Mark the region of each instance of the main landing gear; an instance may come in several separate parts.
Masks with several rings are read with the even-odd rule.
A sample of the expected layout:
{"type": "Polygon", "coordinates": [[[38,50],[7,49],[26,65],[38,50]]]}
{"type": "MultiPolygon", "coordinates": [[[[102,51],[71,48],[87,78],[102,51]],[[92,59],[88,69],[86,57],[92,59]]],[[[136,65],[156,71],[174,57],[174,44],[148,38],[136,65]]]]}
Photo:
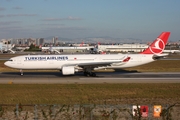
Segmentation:
{"type": "Polygon", "coordinates": [[[88,77],[90,76],[95,77],[96,77],[96,73],[92,72],[92,68],[88,67],[90,68],[84,68],[84,75],[88,77]]]}
{"type": "Polygon", "coordinates": [[[88,77],[90,77],[88,76],[96,77],[96,73],[92,72],[86,72],[88,71],[84,72],[84,75],[88,77]]]}
{"type": "Polygon", "coordinates": [[[89,76],[93,77],[96,77],[96,73],[92,72],[92,68],[91,67],[87,67],[83,69],[84,71],[84,76],[91,77],[89,76]]]}

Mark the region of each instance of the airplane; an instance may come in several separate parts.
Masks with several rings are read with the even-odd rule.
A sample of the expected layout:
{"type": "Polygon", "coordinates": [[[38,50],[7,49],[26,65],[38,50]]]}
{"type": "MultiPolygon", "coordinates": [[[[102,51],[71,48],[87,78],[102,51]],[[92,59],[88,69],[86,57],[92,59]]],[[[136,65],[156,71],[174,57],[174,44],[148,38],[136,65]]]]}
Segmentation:
{"type": "Polygon", "coordinates": [[[70,46],[78,47],[89,46],[89,44],[86,44],[83,42],[79,44],[73,44],[70,46]]]}
{"type": "Polygon", "coordinates": [[[180,50],[164,50],[163,53],[180,53],[180,50]]]}
{"type": "Polygon", "coordinates": [[[170,35],[170,32],[162,32],[152,44],[146,49],[142,52],[137,54],[86,54],[56,55],[26,55],[14,57],[11,58],[7,61],[4,64],[9,67],[19,69],[22,76],[23,74],[22,70],[25,69],[54,69],[62,71],[62,75],[73,75],[77,72],[84,72],[85,77],[86,76],[96,76],[95,72],[93,72],[94,70],[105,69],[122,69],[124,68],[137,66],[149,63],[154,61],[160,58],[167,56],[169,54],[162,54],[163,51],[170,35]]]}
{"type": "Polygon", "coordinates": [[[58,52],[56,53],[61,54],[61,52],[56,49],[52,46],[49,48],[50,53],[53,53],[58,52]]]}
{"type": "Polygon", "coordinates": [[[10,52],[14,53],[16,52],[11,49],[16,45],[12,44],[14,45],[9,44],[5,44],[2,42],[0,42],[0,50],[2,53],[6,53],[10,52]]]}

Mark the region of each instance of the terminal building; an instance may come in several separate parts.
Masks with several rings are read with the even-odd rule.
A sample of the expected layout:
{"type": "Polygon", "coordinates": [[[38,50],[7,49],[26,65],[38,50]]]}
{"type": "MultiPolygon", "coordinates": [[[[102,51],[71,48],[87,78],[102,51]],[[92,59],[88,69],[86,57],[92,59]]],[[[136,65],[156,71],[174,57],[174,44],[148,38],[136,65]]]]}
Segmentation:
{"type": "Polygon", "coordinates": [[[98,45],[97,48],[99,51],[114,52],[141,52],[145,49],[148,48],[149,45],[145,44],[138,44],[134,43],[136,44],[126,44],[112,45],[98,45]]]}
{"type": "Polygon", "coordinates": [[[109,52],[141,52],[145,49],[149,47],[148,46],[147,44],[122,44],[118,45],[103,45],[91,46],[87,46],[73,47],[69,46],[63,47],[56,46],[58,47],[52,46],[54,47],[42,47],[42,51],[53,51],[53,50],[55,51],[66,52],[64,51],[69,52],[80,52],[89,51],[91,53],[109,52]]]}
{"type": "Polygon", "coordinates": [[[63,47],[64,46],[60,47],[62,46],[53,46],[51,47],[41,47],[43,53],[44,52],[58,52],[56,53],[65,52],[73,53],[77,52],[75,53],[82,52],[80,53],[85,52],[89,51],[89,50],[94,48],[94,46],[80,47],[71,47],[67,46],[63,47]]]}

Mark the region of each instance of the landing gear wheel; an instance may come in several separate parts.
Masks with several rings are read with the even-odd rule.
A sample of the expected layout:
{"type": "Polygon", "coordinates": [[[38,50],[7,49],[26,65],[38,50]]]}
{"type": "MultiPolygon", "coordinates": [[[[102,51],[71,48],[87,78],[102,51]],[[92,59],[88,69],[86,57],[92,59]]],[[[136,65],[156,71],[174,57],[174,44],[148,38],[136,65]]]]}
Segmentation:
{"type": "Polygon", "coordinates": [[[20,75],[23,76],[23,71],[24,70],[20,69],[20,75]]]}
{"type": "Polygon", "coordinates": [[[92,78],[93,77],[96,77],[96,74],[95,73],[91,73],[92,78]]]}
{"type": "Polygon", "coordinates": [[[89,76],[88,72],[84,72],[84,76],[89,76]]]}
{"type": "Polygon", "coordinates": [[[90,77],[88,76],[96,77],[96,74],[92,72],[84,72],[84,76],[90,77]]]}

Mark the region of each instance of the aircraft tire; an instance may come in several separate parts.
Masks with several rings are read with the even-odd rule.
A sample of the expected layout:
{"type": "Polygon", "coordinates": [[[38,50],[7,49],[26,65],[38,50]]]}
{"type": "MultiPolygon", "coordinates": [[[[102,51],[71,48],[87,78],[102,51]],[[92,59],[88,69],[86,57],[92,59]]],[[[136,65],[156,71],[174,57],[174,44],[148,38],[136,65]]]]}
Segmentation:
{"type": "Polygon", "coordinates": [[[84,76],[90,77],[89,76],[91,75],[87,72],[84,72],[84,76]]]}
{"type": "Polygon", "coordinates": [[[93,77],[96,77],[96,73],[91,73],[92,78],[93,77]]]}
{"type": "Polygon", "coordinates": [[[84,72],[84,76],[91,77],[89,76],[96,77],[96,74],[92,72],[84,72]]]}

